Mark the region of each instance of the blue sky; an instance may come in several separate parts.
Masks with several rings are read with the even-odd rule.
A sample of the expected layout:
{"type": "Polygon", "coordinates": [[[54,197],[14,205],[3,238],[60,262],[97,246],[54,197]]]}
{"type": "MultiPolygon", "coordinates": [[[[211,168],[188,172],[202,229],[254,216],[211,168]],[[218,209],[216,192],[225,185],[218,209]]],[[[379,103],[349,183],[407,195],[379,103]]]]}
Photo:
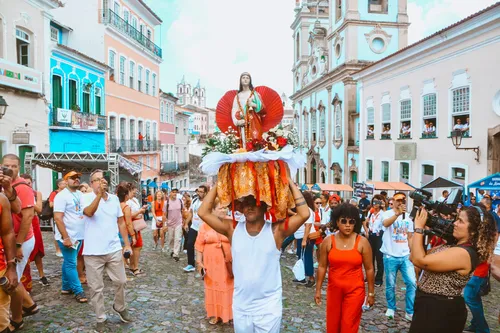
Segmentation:
{"type": "MultiPolygon", "coordinates": [[[[255,85],[265,85],[290,96],[292,90],[292,77],[291,72],[293,52],[293,41],[290,26],[294,18],[295,0],[146,0],[147,4],[163,19],[162,28],[157,33],[156,41],[163,49],[163,64],[161,65],[160,88],[165,91],[175,93],[177,84],[185,74],[187,81],[194,85],[200,80],[207,90],[207,107],[214,107],[225,91],[237,88],[239,75],[244,71],[251,72],[255,85]]],[[[409,28],[409,43],[415,42],[496,2],[495,0],[408,0],[408,13],[411,24],[409,28]]]]}

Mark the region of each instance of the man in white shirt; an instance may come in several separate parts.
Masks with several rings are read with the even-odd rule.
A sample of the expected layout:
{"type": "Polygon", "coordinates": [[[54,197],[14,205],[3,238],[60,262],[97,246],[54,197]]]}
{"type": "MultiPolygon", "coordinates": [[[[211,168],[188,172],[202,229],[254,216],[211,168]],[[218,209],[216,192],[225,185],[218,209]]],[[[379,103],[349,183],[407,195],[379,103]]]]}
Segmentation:
{"type": "Polygon", "coordinates": [[[128,323],[132,321],[127,311],[125,300],[125,291],[126,277],[124,265],[122,259],[122,248],[118,233],[119,231],[124,242],[123,253],[132,253],[120,203],[118,197],[108,193],[108,183],[102,170],[96,170],[90,176],[91,186],[94,192],[82,195],[82,207],[85,218],[84,248],[83,253],[86,267],[88,284],[91,290],[91,300],[97,319],[96,331],[104,331],[107,317],[105,312],[103,291],[104,287],[103,276],[104,268],[115,286],[115,295],[113,309],[119,316],[122,322],[128,323]]]}
{"type": "Polygon", "coordinates": [[[187,245],[188,265],[184,269],[185,272],[193,272],[196,270],[195,265],[195,252],[194,248],[200,226],[203,221],[199,218],[198,211],[205,197],[209,190],[207,186],[201,185],[197,190],[198,198],[194,199],[191,207],[193,215],[192,219],[192,223],[188,231],[187,245]]]}
{"type": "Polygon", "coordinates": [[[411,322],[414,310],[413,308],[416,292],[416,281],[415,270],[413,265],[409,258],[410,252],[410,248],[409,244],[414,231],[413,223],[406,212],[406,194],[399,192],[393,196],[393,209],[385,213],[382,219],[383,231],[381,252],[384,256],[383,260],[386,279],[386,296],[388,307],[385,315],[390,319],[394,319],[396,308],[396,282],[397,272],[400,271],[406,286],[406,308],[405,319],[411,322]]]}
{"type": "Polygon", "coordinates": [[[57,226],[55,236],[61,250],[64,260],[62,266],[62,288],[61,293],[66,294],[73,293],[79,303],[86,303],[87,299],[84,293],[79,277],[77,269],[77,259],[84,237],[85,224],[81,202],[82,194],[79,190],[81,174],[74,171],[70,171],[63,177],[67,184],[67,188],[59,192],[54,201],[54,220],[57,226]]]}

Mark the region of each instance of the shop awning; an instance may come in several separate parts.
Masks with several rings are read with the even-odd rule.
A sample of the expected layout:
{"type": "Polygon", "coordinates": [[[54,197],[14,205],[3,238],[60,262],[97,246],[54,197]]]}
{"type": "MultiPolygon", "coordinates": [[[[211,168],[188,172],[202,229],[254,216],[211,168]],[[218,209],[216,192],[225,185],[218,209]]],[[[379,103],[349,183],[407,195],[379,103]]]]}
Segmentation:
{"type": "Polygon", "coordinates": [[[320,190],[325,191],[344,192],[353,192],[353,188],[350,186],[346,184],[327,184],[320,183],[316,184],[322,189],[320,190]]]}
{"type": "Polygon", "coordinates": [[[470,188],[473,188],[485,190],[491,190],[495,191],[496,190],[500,190],[500,173],[496,173],[491,175],[477,181],[467,186],[470,188]]]}
{"type": "Polygon", "coordinates": [[[445,188],[453,188],[458,187],[462,188],[463,186],[462,184],[446,179],[442,177],[437,177],[437,178],[428,183],[421,187],[424,189],[445,188]]]}
{"type": "Polygon", "coordinates": [[[385,190],[404,191],[412,191],[416,190],[412,187],[402,182],[386,182],[372,181],[368,181],[367,184],[371,184],[375,186],[375,190],[385,190]]]}

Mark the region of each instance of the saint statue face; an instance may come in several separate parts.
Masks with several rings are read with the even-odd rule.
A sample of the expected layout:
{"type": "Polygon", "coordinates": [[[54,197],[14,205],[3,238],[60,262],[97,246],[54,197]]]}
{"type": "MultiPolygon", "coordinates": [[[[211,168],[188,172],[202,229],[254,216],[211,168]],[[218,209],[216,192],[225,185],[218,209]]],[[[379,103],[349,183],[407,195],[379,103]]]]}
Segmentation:
{"type": "Polygon", "coordinates": [[[243,76],[242,74],[241,80],[241,84],[244,86],[248,86],[250,84],[251,80],[250,76],[246,74],[244,74],[243,76]]]}
{"type": "Polygon", "coordinates": [[[240,84],[239,91],[240,93],[243,89],[248,87],[251,90],[255,89],[254,88],[252,83],[252,79],[250,75],[251,74],[244,72],[246,73],[241,74],[240,79],[240,84]]]}

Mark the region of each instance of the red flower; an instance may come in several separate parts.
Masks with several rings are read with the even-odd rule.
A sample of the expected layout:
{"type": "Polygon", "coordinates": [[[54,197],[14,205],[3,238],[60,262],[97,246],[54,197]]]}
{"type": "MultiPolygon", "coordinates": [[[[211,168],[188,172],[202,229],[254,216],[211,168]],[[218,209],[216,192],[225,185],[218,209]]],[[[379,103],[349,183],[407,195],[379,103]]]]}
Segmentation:
{"type": "Polygon", "coordinates": [[[287,145],[287,140],[288,142],[287,138],[283,137],[278,137],[277,140],[277,144],[278,144],[280,148],[282,148],[287,145]]]}
{"type": "Polygon", "coordinates": [[[253,151],[254,147],[253,142],[249,141],[247,142],[246,143],[246,150],[249,151],[253,151]]]}

